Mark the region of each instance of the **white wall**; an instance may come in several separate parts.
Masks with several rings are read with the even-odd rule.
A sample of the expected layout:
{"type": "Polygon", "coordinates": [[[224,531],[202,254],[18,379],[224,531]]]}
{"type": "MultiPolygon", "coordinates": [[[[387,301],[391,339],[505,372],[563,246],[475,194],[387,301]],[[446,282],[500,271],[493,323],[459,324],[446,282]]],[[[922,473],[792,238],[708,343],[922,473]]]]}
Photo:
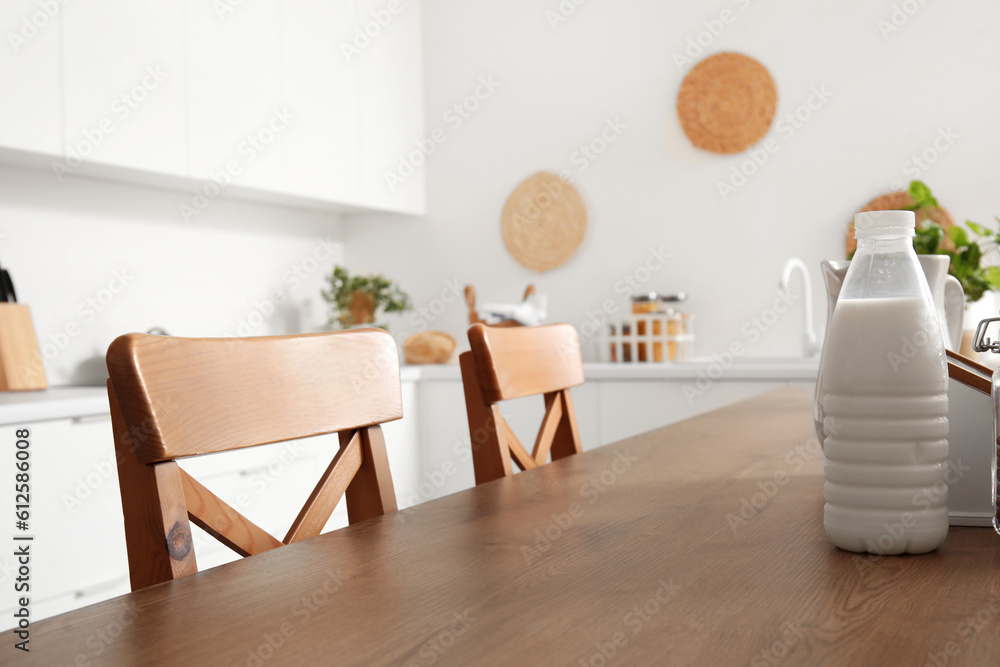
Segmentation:
{"type": "MultiPolygon", "coordinates": [[[[798,353],[802,328],[800,303],[754,342],[751,321],[769,308],[786,258],[800,256],[812,270],[816,328],[825,326],[825,297],[817,270],[820,259],[843,257],[843,235],[853,213],[875,195],[906,184],[915,174],[910,158],[932,148],[940,131],[958,136],[920,176],[956,218],[990,221],[1000,210],[997,198],[1000,46],[995,34],[1000,5],[985,0],[959,3],[852,0],[835,3],[773,1],[696,3],[643,0],[589,0],[553,29],[545,12],[576,5],[569,0],[509,0],[495,3],[433,0],[424,9],[427,131],[443,127],[447,138],[427,161],[428,213],[426,221],[356,220],[344,225],[345,249],[352,270],[381,270],[400,281],[422,307],[436,306],[439,317],[412,316],[394,331],[407,334],[426,325],[452,333],[465,346],[466,309],[461,299],[434,303],[450,293],[447,280],[474,283],[482,301],[515,301],[528,282],[550,297],[550,321],[569,321],[580,327],[609,298],[626,303],[614,285],[646,261],[648,247],[663,245],[673,256],[644,286],[655,291],[688,291],[688,307],[698,316],[698,354],[714,354],[736,341],[747,344],[750,354],[783,355],[798,353]],[[724,203],[716,189],[749,155],[717,156],[693,149],[677,127],[676,92],[690,65],[678,69],[673,59],[726,8],[735,18],[695,61],[725,49],[748,53],[769,68],[779,91],[778,116],[770,134],[780,147],[744,185],[724,203]],[[521,179],[542,170],[570,170],[589,210],[589,230],[577,254],[564,266],[539,276],[515,263],[503,246],[499,218],[506,199],[521,179]],[[629,128],[583,172],[573,160],[574,150],[598,136],[607,118],[622,120],[629,128]],[[442,116],[474,91],[479,77],[492,77],[501,84],[457,129],[442,116]],[[807,102],[814,86],[833,93],[794,133],[779,128],[779,120],[807,102]],[[905,3],[913,16],[897,13],[900,28],[882,37],[878,21],[889,22],[905,3]]],[[[791,293],[802,293],[796,278],[791,293]]]]}
{"type": "Polygon", "coordinates": [[[332,214],[217,199],[190,225],[182,221],[177,204],[189,201],[191,194],[71,177],[58,184],[51,172],[1,166],[0,171],[0,263],[12,273],[20,302],[30,307],[50,386],[100,383],[107,376],[103,358],[109,344],[117,335],[158,326],[175,335],[206,336],[275,334],[319,330],[325,321],[326,307],[319,294],[323,278],[342,257],[339,220],[332,214]]]}
{"type": "MultiPolygon", "coordinates": [[[[690,293],[689,308],[698,315],[698,353],[715,354],[739,340],[754,354],[779,355],[796,352],[801,331],[800,309],[779,319],[754,345],[742,328],[771,304],[784,259],[797,254],[815,269],[820,259],[841,257],[844,226],[859,206],[895,182],[906,183],[909,157],[931,148],[939,131],[950,128],[958,138],[921,176],[958,219],[991,220],[1000,210],[996,200],[1000,50],[991,28],[1000,22],[1000,6],[990,2],[926,3],[884,40],[876,22],[892,18],[893,2],[720,2],[709,8],[676,2],[589,0],[553,30],[545,14],[561,6],[554,0],[508,0],[500,4],[435,0],[424,5],[427,131],[442,127],[447,138],[427,160],[428,218],[351,217],[219,199],[191,226],[180,220],[176,206],[191,194],[72,178],[58,184],[49,172],[0,166],[0,262],[14,274],[21,300],[30,305],[52,385],[101,381],[104,351],[114,335],[155,326],[186,335],[266,334],[318,330],[326,317],[319,284],[334,262],[315,239],[328,237],[353,271],[381,271],[400,281],[423,310],[394,322],[394,334],[408,334],[422,328],[443,329],[465,344],[466,309],[457,288],[468,281],[477,287],[481,302],[515,300],[530,281],[550,297],[550,320],[581,324],[609,298],[625,303],[615,284],[646,261],[649,246],[663,246],[673,257],[643,287],[690,293]],[[713,156],[691,148],[677,126],[674,105],[682,76],[672,59],[724,8],[736,17],[705,51],[739,50],[767,65],[779,86],[779,118],[805,103],[813,86],[825,86],[834,96],[790,137],[772,128],[780,148],[728,202],[721,201],[715,186],[748,156],[713,156]],[[520,180],[540,169],[570,171],[589,208],[589,231],[578,253],[564,266],[539,276],[519,265],[506,252],[499,229],[504,201],[520,180]],[[599,135],[608,117],[629,125],[617,140],[583,172],[573,153],[599,135]],[[501,83],[459,127],[446,112],[476,90],[481,76],[501,83]],[[289,272],[316,252],[323,258],[301,284],[289,272]],[[134,276],[118,295],[106,291],[117,269],[134,276]],[[270,317],[261,315],[276,290],[286,298],[270,317]],[[86,300],[113,297],[102,312],[91,314],[86,300]]],[[[816,327],[824,324],[825,297],[813,270],[816,327]]]]}

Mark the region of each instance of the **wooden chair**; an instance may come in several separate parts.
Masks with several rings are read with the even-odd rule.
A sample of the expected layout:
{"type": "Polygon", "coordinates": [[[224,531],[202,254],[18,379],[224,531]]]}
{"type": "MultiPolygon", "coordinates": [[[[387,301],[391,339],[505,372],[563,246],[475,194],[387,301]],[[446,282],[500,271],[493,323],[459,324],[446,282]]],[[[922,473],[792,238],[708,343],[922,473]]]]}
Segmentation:
{"type": "Polygon", "coordinates": [[[460,359],[477,485],[513,474],[512,461],[522,470],[544,465],[549,456],[555,460],[580,452],[581,446],[572,400],[568,388],[584,383],[584,378],[578,335],[571,325],[561,324],[532,327],[498,328],[475,324],[467,330],[472,350],[460,355],[460,359]],[[537,394],[544,394],[546,411],[531,454],[519,441],[503,417],[498,402],[537,394]]]}
{"type": "Polygon", "coordinates": [[[395,341],[383,330],[365,329],[335,333],[249,338],[179,338],[130,333],[113,341],[107,353],[109,395],[121,491],[132,591],[197,572],[189,519],[244,557],[320,534],[340,498],[345,495],[350,524],[397,509],[380,423],[402,417],[398,356],[395,341]],[[174,459],[335,432],[339,433],[340,448],[281,542],[225,503],[179,467],[174,459]]]}

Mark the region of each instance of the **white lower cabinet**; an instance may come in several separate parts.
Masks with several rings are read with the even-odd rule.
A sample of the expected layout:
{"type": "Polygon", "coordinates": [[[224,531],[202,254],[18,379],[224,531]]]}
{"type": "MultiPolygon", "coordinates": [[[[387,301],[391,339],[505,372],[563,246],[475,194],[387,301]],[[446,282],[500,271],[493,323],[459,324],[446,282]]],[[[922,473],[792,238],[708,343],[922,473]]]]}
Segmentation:
{"type": "MultiPolygon", "coordinates": [[[[752,397],[786,384],[800,385],[806,391],[811,391],[814,383],[806,381],[792,383],[774,380],[717,382],[696,397],[684,388],[694,384],[689,380],[591,380],[571,390],[583,449],[587,450],[648,431],[752,397]]],[[[417,486],[407,491],[408,505],[422,502],[474,486],[474,473],[462,382],[455,379],[424,380],[418,389],[421,416],[419,425],[420,463],[421,469],[417,486]]],[[[525,447],[531,450],[544,413],[542,397],[533,396],[502,403],[502,410],[508,422],[525,447]]]]}
{"type": "MultiPolygon", "coordinates": [[[[417,485],[407,491],[404,497],[410,505],[453,493],[476,485],[471,454],[471,444],[462,381],[449,379],[422,381],[419,386],[421,469],[417,485]]],[[[510,426],[527,450],[531,451],[544,413],[544,401],[539,395],[503,402],[502,410],[510,426]]],[[[583,447],[589,450],[601,444],[597,405],[598,389],[597,384],[589,383],[571,390],[583,447]]]]}
{"type": "Polygon", "coordinates": [[[637,381],[605,380],[597,383],[600,407],[601,442],[605,444],[636,435],[741,401],[763,393],[780,385],[773,381],[740,381],[718,382],[703,392],[697,395],[690,390],[695,385],[689,381],[637,381]]]}
{"type": "Polygon", "coordinates": [[[1,485],[3,501],[0,506],[9,512],[0,538],[8,545],[0,553],[0,613],[9,627],[12,611],[20,595],[15,586],[27,583],[31,590],[22,591],[29,598],[32,621],[54,615],[129,591],[122,515],[110,420],[109,416],[83,419],[67,419],[0,427],[7,482],[1,485]],[[15,505],[26,499],[17,496],[14,489],[17,431],[28,428],[30,488],[28,530],[18,530],[15,522],[15,505]],[[28,544],[30,574],[27,582],[17,580],[22,575],[14,550],[28,544]],[[32,536],[32,541],[15,541],[15,537],[32,536]]]}
{"type": "MultiPolygon", "coordinates": [[[[278,539],[282,539],[321,475],[336,453],[340,443],[335,434],[198,457],[179,461],[181,467],[223,500],[278,539]]],[[[240,559],[238,555],[197,527],[192,525],[194,548],[199,570],[240,559]]],[[[346,526],[346,514],[341,506],[330,523],[336,523],[337,515],[343,513],[346,526]]]]}

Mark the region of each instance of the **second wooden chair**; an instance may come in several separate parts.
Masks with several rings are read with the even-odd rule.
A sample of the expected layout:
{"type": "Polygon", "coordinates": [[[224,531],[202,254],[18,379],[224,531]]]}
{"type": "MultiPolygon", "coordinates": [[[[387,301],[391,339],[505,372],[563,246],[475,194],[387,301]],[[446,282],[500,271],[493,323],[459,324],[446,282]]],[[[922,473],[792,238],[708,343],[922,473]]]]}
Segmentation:
{"type": "Polygon", "coordinates": [[[512,461],[522,470],[543,465],[550,457],[555,460],[580,452],[581,444],[569,388],[584,383],[584,378],[579,339],[572,325],[561,324],[532,327],[497,328],[476,324],[467,330],[472,350],[460,355],[460,360],[477,485],[513,474],[512,461]],[[531,453],[522,445],[505,420],[498,404],[503,401],[538,394],[544,395],[546,411],[531,453]]]}

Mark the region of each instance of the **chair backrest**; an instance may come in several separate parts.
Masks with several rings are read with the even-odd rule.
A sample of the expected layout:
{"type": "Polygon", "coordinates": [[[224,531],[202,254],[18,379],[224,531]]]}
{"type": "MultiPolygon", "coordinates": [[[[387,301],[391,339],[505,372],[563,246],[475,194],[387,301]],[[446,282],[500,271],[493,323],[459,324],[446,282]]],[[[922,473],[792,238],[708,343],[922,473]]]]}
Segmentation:
{"type": "Polygon", "coordinates": [[[397,349],[393,338],[381,329],[367,329],[344,332],[251,338],[181,338],[129,333],[114,340],[107,353],[108,385],[124,517],[132,590],[197,572],[189,519],[244,557],[320,534],[341,496],[346,496],[350,524],[397,509],[380,423],[401,418],[402,410],[397,349]],[[174,459],[335,432],[339,433],[339,449],[281,542],[235,510],[181,469],[174,459]]]}
{"type": "Polygon", "coordinates": [[[532,327],[498,328],[475,324],[467,330],[472,350],[460,355],[460,359],[477,485],[513,474],[512,461],[522,470],[543,465],[550,456],[554,460],[582,451],[569,388],[584,383],[584,376],[578,336],[572,325],[561,324],[532,327]],[[504,419],[498,403],[505,400],[538,394],[544,395],[546,411],[532,453],[526,450],[504,419]]]}

